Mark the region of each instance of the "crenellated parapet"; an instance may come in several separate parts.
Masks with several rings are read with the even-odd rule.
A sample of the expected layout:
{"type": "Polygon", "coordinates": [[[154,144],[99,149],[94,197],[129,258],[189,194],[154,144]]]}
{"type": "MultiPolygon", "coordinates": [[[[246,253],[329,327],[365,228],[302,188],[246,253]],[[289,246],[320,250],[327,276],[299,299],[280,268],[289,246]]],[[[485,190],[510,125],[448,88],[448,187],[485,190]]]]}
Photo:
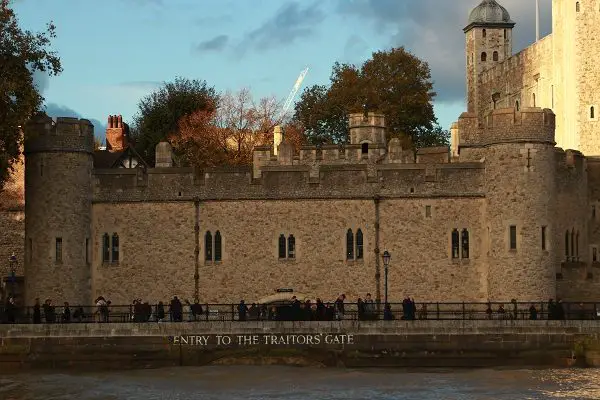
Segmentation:
{"type": "Polygon", "coordinates": [[[518,111],[514,108],[496,109],[481,121],[475,113],[463,113],[460,117],[457,125],[453,126],[453,145],[458,144],[458,147],[483,147],[495,144],[526,142],[555,144],[555,115],[550,109],[526,108],[518,111]]]}
{"type": "Polygon", "coordinates": [[[45,115],[38,115],[30,120],[30,121],[25,127],[25,133],[26,137],[24,150],[25,154],[44,152],[79,152],[92,153],[94,148],[94,128],[89,120],[63,117],[56,118],[56,121],[45,115]]]}

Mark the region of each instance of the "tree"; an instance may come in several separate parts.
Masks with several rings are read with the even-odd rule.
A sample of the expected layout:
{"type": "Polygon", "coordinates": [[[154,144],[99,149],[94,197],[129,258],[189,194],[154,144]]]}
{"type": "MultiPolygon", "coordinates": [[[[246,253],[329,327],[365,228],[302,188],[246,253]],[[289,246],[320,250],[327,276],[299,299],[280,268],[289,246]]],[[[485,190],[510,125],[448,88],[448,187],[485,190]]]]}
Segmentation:
{"type": "Polygon", "coordinates": [[[164,85],[138,102],[138,112],[134,118],[132,130],[132,136],[137,150],[148,162],[153,163],[155,158],[155,148],[158,143],[165,140],[178,131],[180,122],[184,117],[188,117],[196,113],[203,111],[211,112],[215,110],[218,101],[218,97],[214,88],[208,86],[206,81],[194,80],[178,77],[172,82],[165,82],[164,85]]]}
{"type": "Polygon", "coordinates": [[[51,39],[55,38],[55,27],[50,21],[45,32],[34,33],[20,28],[15,13],[11,8],[8,0],[0,0],[0,140],[0,191],[13,170],[13,166],[18,161],[23,140],[21,129],[32,115],[40,111],[44,98],[34,83],[33,71],[41,71],[53,76],[62,73],[60,60],[56,53],[50,50],[51,39]]]}
{"type": "Polygon", "coordinates": [[[295,118],[303,124],[310,142],[314,144],[327,142],[332,143],[348,142],[348,114],[354,112],[375,111],[385,114],[389,132],[388,138],[408,136],[415,143],[421,143],[419,136],[434,129],[436,122],[432,102],[434,95],[429,65],[401,47],[385,51],[376,52],[360,68],[353,65],[336,63],[333,66],[330,86],[315,86],[305,89],[295,108],[295,118]]]}

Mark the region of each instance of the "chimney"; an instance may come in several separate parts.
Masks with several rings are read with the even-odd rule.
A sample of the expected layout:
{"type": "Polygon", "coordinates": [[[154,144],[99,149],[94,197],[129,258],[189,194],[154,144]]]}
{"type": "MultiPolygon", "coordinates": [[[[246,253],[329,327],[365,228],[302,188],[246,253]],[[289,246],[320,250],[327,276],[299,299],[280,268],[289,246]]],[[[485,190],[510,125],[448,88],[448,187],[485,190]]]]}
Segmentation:
{"type": "Polygon", "coordinates": [[[108,118],[108,123],[106,131],[106,144],[107,150],[113,152],[122,151],[126,149],[129,145],[128,140],[128,127],[126,123],[123,123],[121,115],[110,115],[108,118]]]}
{"type": "Polygon", "coordinates": [[[283,130],[281,126],[277,124],[274,128],[274,132],[273,145],[274,155],[278,155],[278,149],[283,140],[283,130]]]}

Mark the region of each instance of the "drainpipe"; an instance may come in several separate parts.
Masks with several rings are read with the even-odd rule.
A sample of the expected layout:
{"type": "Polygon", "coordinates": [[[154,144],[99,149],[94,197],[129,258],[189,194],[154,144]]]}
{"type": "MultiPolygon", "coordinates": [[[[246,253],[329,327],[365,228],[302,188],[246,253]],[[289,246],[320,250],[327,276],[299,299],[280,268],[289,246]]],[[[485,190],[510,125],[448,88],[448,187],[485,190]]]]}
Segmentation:
{"type": "Polygon", "coordinates": [[[195,225],[194,229],[195,233],[195,251],[194,249],[195,257],[195,261],[194,284],[194,299],[199,301],[199,265],[200,243],[200,228],[199,224],[200,220],[200,202],[201,201],[197,200],[194,202],[195,206],[195,225]]]}
{"type": "Polygon", "coordinates": [[[381,284],[380,263],[380,259],[379,255],[380,251],[379,247],[380,243],[380,198],[377,194],[375,197],[374,195],[375,215],[375,246],[374,250],[375,256],[375,269],[376,291],[376,299],[378,310],[379,312],[381,301],[381,284]]]}

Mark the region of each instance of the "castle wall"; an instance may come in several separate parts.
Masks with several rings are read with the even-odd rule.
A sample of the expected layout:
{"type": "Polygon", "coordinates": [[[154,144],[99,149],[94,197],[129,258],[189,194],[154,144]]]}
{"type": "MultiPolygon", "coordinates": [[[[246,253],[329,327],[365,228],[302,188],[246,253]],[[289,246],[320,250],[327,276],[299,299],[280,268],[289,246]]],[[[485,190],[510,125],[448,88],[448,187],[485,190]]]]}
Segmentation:
{"type": "Polygon", "coordinates": [[[519,108],[535,107],[553,109],[553,65],[552,50],[553,36],[549,35],[534,44],[484,72],[479,75],[479,85],[478,90],[479,102],[478,117],[483,120],[494,108],[493,95],[497,93],[496,109],[515,107],[519,102],[519,108]]]}
{"type": "Polygon", "coordinates": [[[16,276],[24,276],[24,231],[25,227],[24,200],[24,160],[22,156],[18,163],[14,164],[14,170],[0,192],[0,278],[5,278],[10,276],[10,266],[8,261],[13,252],[17,257],[16,276]]]}

